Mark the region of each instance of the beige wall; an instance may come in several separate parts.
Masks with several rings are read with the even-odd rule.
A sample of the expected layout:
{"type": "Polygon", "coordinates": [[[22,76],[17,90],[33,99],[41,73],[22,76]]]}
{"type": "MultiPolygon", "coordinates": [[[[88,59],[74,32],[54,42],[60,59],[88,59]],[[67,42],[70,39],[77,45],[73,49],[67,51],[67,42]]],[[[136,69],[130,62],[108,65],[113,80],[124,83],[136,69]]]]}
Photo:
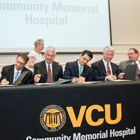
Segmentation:
{"type": "MultiPolygon", "coordinates": [[[[115,63],[119,63],[120,61],[128,59],[127,58],[127,53],[128,49],[132,47],[137,48],[140,52],[140,0],[110,0],[111,21],[112,41],[112,43],[116,51],[115,50],[115,55],[112,61],[115,63]]],[[[79,55],[77,54],[58,54],[55,59],[57,61],[64,67],[66,62],[73,61],[79,58],[79,55]]],[[[0,72],[2,67],[9,64],[13,64],[15,60],[15,56],[17,55],[1,55],[0,58],[0,72]]],[[[94,54],[93,61],[92,59],[91,63],[98,59],[98,58],[102,58],[102,55],[100,54],[94,54]]]]}
{"type": "Polygon", "coordinates": [[[138,49],[140,52],[140,0],[110,0],[111,19],[112,33],[112,43],[116,51],[114,52],[116,53],[114,59],[112,60],[116,63],[119,63],[120,61],[128,59],[126,54],[129,48],[133,47],[138,49]]]}

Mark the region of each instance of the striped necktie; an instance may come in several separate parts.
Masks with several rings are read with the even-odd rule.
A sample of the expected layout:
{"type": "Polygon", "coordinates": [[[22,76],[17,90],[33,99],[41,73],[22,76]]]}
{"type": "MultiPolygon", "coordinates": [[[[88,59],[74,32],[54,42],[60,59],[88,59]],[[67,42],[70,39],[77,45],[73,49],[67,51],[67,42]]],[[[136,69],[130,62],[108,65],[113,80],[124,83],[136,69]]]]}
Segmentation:
{"type": "Polygon", "coordinates": [[[107,75],[111,75],[111,71],[109,66],[109,62],[107,62],[107,75]]]}
{"type": "Polygon", "coordinates": [[[52,83],[52,82],[51,69],[49,64],[48,66],[47,79],[47,83],[52,83]]]}

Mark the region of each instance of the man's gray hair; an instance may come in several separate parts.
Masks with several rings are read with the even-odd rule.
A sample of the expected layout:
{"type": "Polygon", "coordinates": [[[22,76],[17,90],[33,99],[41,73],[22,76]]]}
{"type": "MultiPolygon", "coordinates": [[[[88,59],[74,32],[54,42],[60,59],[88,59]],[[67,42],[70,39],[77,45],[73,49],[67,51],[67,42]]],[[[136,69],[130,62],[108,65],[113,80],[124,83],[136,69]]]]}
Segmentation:
{"type": "Polygon", "coordinates": [[[103,48],[103,53],[106,53],[106,50],[109,49],[109,50],[114,52],[116,50],[111,46],[107,46],[103,48]]]}
{"type": "Polygon", "coordinates": [[[55,51],[55,48],[53,46],[49,46],[46,48],[46,52],[49,51],[55,51]]]}

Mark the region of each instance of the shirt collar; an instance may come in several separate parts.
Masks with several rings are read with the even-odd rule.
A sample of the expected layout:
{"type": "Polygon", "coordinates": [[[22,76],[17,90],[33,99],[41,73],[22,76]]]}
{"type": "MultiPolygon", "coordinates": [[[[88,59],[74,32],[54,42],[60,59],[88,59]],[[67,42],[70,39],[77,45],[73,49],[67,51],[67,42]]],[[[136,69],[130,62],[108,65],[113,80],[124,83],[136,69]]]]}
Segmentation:
{"type": "Polygon", "coordinates": [[[104,64],[107,65],[107,63],[109,63],[110,66],[110,62],[108,62],[107,62],[103,59],[102,59],[104,64]]]}
{"type": "Polygon", "coordinates": [[[48,69],[48,65],[50,65],[50,67],[52,67],[52,63],[50,64],[48,64],[45,60],[45,63],[48,69]]]}
{"type": "MultiPolygon", "coordinates": [[[[138,66],[139,64],[139,60],[138,60],[136,61],[135,61],[138,66]]],[[[134,64],[134,62],[131,63],[134,64]]]]}
{"type": "Polygon", "coordinates": [[[22,70],[19,71],[17,70],[15,66],[14,67],[14,73],[16,73],[18,71],[20,75],[22,70]]]}
{"type": "Polygon", "coordinates": [[[77,61],[79,69],[81,66],[82,68],[85,67],[80,65],[79,60],[77,61]]]}

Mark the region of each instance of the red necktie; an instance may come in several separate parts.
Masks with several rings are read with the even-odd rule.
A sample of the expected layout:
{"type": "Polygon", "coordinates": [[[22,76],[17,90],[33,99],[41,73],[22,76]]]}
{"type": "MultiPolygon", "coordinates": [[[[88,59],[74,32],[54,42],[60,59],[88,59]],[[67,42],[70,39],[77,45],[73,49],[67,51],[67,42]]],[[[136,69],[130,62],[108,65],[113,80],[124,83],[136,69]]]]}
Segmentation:
{"type": "Polygon", "coordinates": [[[47,77],[48,75],[47,79],[47,83],[52,83],[52,82],[51,69],[49,64],[48,66],[48,68],[47,77]]]}
{"type": "Polygon", "coordinates": [[[137,65],[137,69],[136,72],[139,76],[140,72],[139,68],[136,62],[133,63],[137,65]]]}
{"type": "Polygon", "coordinates": [[[111,72],[108,61],[107,63],[107,75],[111,75],[111,72]]]}

